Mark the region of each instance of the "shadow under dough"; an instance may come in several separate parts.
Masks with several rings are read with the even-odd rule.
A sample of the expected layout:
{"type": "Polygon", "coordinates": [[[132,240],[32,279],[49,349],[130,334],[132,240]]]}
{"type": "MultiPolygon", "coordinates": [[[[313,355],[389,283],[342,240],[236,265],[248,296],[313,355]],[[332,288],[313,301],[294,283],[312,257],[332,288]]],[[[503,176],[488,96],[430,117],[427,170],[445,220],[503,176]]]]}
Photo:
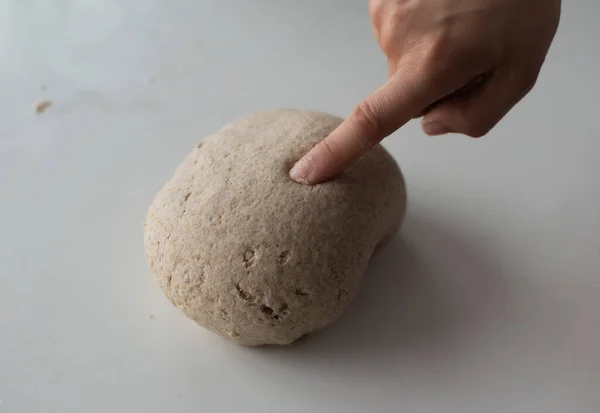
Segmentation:
{"type": "Polygon", "coordinates": [[[514,317],[518,307],[513,302],[513,285],[507,279],[502,265],[481,246],[486,242],[469,241],[466,235],[447,230],[428,221],[413,218],[407,221],[400,235],[393,239],[375,255],[363,280],[362,288],[342,317],[335,323],[322,331],[305,337],[289,347],[266,347],[251,349],[268,358],[277,352],[279,362],[292,363],[295,368],[312,368],[313,364],[340,365],[363,369],[376,368],[379,373],[393,374],[394,367],[424,363],[442,366],[464,358],[471,340],[478,335],[500,330],[514,317]]]}

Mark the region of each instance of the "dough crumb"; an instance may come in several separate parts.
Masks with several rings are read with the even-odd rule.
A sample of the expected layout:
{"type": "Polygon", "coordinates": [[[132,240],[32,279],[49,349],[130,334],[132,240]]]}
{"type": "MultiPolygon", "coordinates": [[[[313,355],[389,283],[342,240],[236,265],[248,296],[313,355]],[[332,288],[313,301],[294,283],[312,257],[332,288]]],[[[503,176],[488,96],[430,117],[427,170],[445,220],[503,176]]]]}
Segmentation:
{"type": "Polygon", "coordinates": [[[153,314],[149,314],[148,317],[150,319],[154,319],[154,315],[153,314]]]}
{"type": "Polygon", "coordinates": [[[53,102],[50,100],[43,100],[45,101],[41,101],[37,102],[34,106],[34,109],[36,114],[43,114],[48,108],[52,106],[53,102]]]}

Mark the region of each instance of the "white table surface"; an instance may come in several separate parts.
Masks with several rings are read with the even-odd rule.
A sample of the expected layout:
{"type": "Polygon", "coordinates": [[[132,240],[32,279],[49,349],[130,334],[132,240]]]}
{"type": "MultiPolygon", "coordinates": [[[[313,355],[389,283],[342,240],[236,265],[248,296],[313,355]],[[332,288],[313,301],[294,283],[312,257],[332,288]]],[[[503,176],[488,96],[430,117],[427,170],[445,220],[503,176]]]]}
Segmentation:
{"type": "Polygon", "coordinates": [[[562,24],[536,88],[489,136],[479,141],[457,136],[428,138],[414,121],[385,142],[404,170],[409,190],[409,210],[402,235],[372,262],[359,296],[338,324],[290,348],[250,349],[235,346],[195,325],[169,303],[155,282],[142,252],[142,224],[150,201],[196,142],[236,116],[264,108],[310,108],[344,115],[385,78],[385,64],[371,33],[365,1],[307,1],[0,0],[0,412],[345,412],[528,412],[599,412],[600,406],[600,53],[598,47],[600,6],[596,0],[565,0],[562,24]],[[45,114],[36,117],[31,105],[47,98],[55,103],[45,114]]]}

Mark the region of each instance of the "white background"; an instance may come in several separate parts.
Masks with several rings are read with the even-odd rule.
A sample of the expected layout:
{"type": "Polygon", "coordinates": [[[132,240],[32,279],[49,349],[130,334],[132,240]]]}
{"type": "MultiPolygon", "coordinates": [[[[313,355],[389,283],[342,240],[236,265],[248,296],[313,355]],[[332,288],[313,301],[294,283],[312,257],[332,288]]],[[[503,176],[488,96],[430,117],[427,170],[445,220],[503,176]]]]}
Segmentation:
{"type": "Polygon", "coordinates": [[[386,78],[386,64],[372,36],[365,1],[316,1],[0,0],[0,412],[416,412],[600,412],[600,97],[599,6],[596,0],[566,0],[561,27],[535,90],[487,137],[478,141],[459,136],[425,137],[415,121],[384,142],[406,173],[410,208],[401,236],[373,261],[359,296],[338,324],[290,348],[246,350],[207,333],[173,308],[154,281],[142,251],[142,225],[148,204],[182,159],[198,141],[239,115],[266,108],[308,108],[344,115],[386,78]],[[42,116],[35,116],[31,105],[46,98],[55,104],[42,116]]]}

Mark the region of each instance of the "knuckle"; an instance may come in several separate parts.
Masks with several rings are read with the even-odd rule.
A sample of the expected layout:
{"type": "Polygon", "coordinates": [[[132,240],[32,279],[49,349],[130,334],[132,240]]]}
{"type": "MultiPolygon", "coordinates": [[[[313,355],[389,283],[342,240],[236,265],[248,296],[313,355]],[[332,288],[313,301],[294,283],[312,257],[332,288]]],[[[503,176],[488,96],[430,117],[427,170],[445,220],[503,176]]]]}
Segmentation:
{"type": "Polygon", "coordinates": [[[367,141],[374,141],[376,136],[380,135],[381,129],[381,123],[379,119],[376,115],[371,103],[364,101],[357,105],[351,115],[352,124],[356,129],[358,136],[364,136],[367,141]]]}
{"type": "Polygon", "coordinates": [[[460,77],[464,76],[463,71],[467,69],[463,63],[464,59],[461,54],[467,53],[458,50],[450,44],[451,40],[446,36],[441,35],[430,39],[414,47],[413,50],[418,59],[417,69],[424,73],[427,73],[432,82],[440,82],[444,83],[450,81],[455,77],[460,77]]]}
{"type": "Polygon", "coordinates": [[[494,126],[492,122],[479,120],[477,121],[473,121],[467,124],[465,134],[473,138],[479,138],[485,136],[494,126]]]}
{"type": "Polygon", "coordinates": [[[441,62],[443,64],[453,60],[453,56],[456,52],[456,48],[452,44],[449,34],[439,34],[426,40],[424,43],[423,58],[424,63],[428,65],[428,67],[435,68],[439,67],[441,62]]]}
{"type": "Polygon", "coordinates": [[[381,48],[387,56],[391,56],[395,54],[398,48],[396,35],[394,31],[386,28],[381,28],[379,31],[379,41],[381,48]]]}
{"type": "Polygon", "coordinates": [[[387,0],[369,0],[368,4],[369,6],[369,11],[372,21],[374,25],[380,25],[382,21],[386,5],[387,7],[387,0]]]}
{"type": "Polygon", "coordinates": [[[407,18],[409,18],[411,13],[410,7],[404,4],[403,0],[392,2],[388,0],[370,0],[370,11],[371,19],[379,45],[388,57],[392,55],[400,55],[402,51],[406,46],[404,43],[404,37],[403,33],[407,18]]]}
{"type": "Polygon", "coordinates": [[[321,141],[320,145],[323,151],[327,154],[330,159],[334,159],[335,158],[337,154],[336,152],[328,140],[329,139],[323,139],[325,140],[321,141]]]}
{"type": "Polygon", "coordinates": [[[530,92],[536,83],[539,75],[539,71],[537,70],[529,70],[527,71],[526,71],[522,74],[521,83],[524,94],[526,94],[530,92]]]}
{"type": "Polygon", "coordinates": [[[490,51],[481,48],[474,44],[466,43],[462,42],[451,33],[441,33],[430,37],[419,46],[421,50],[417,50],[421,54],[422,70],[430,74],[432,77],[442,79],[446,82],[457,82],[480,73],[488,71],[494,60],[490,51]]]}
{"type": "Polygon", "coordinates": [[[413,12],[410,6],[405,4],[401,5],[402,4],[396,4],[390,12],[388,12],[388,21],[397,27],[399,27],[407,22],[413,12]]]}

